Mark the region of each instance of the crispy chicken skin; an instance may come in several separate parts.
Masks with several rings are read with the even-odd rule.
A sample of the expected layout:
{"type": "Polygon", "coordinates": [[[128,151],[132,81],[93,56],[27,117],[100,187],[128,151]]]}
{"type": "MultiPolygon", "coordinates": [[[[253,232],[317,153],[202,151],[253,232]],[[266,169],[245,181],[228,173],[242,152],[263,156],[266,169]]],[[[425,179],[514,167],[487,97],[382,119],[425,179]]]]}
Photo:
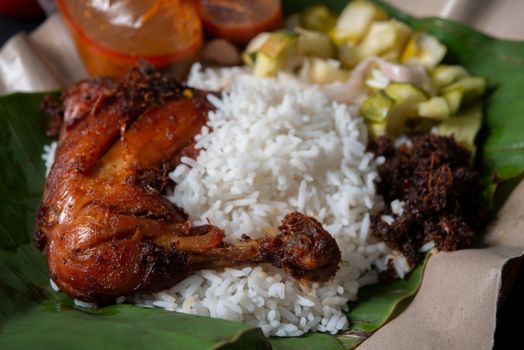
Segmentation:
{"type": "Polygon", "coordinates": [[[46,101],[44,109],[52,117],[54,129],[59,130],[59,142],[54,163],[48,176],[36,221],[35,244],[46,256],[50,275],[62,291],[77,299],[101,303],[111,302],[116,296],[157,291],[173,285],[198,269],[264,263],[271,263],[288,271],[296,277],[322,281],[331,278],[339,268],[340,252],[335,241],[316,220],[298,213],[290,213],[284,219],[277,235],[256,240],[247,238],[234,246],[223,243],[224,231],[212,225],[193,226],[184,212],[166,200],[162,195],[166,187],[171,185],[167,173],[176,166],[182,155],[195,157],[194,137],[205,123],[211,107],[206,98],[207,93],[188,88],[148,66],[142,65],[132,70],[121,83],[106,79],[85,80],[68,89],[57,102],[46,101]]]}

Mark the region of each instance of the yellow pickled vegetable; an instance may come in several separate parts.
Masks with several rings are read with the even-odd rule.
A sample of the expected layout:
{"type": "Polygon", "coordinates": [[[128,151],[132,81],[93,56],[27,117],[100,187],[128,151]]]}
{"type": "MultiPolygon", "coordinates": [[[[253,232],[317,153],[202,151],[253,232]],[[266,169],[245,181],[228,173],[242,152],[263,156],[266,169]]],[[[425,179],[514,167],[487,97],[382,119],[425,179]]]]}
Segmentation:
{"type": "Polygon", "coordinates": [[[362,41],[358,46],[358,53],[361,58],[372,56],[381,56],[387,59],[394,60],[398,59],[412,31],[408,26],[393,19],[388,21],[377,21],[372,24],[369,31],[362,41]]]}
{"type": "Polygon", "coordinates": [[[406,63],[415,62],[420,64],[429,69],[433,68],[442,61],[447,51],[446,47],[436,38],[433,36],[424,32],[416,32],[409,41],[401,57],[401,63],[406,63]]]}
{"type": "Polygon", "coordinates": [[[332,37],[337,45],[349,43],[354,44],[358,43],[366,34],[374,21],[380,21],[385,20],[389,17],[385,11],[370,2],[358,0],[350,2],[342,12],[337,21],[332,33],[332,37]]]}

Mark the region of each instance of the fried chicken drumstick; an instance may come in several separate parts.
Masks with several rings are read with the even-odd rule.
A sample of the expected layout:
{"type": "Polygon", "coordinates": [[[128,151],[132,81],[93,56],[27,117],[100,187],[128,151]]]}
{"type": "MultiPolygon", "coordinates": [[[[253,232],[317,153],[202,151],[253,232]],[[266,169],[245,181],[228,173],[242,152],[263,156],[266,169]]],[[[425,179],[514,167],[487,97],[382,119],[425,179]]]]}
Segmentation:
{"type": "Polygon", "coordinates": [[[65,92],[58,103],[47,103],[44,108],[54,121],[52,125],[59,131],[59,141],[54,163],[48,176],[36,222],[35,243],[47,259],[50,275],[62,291],[77,299],[101,303],[111,302],[116,296],[157,291],[171,286],[198,269],[265,263],[270,263],[285,269],[297,278],[324,281],[335,275],[340,259],[340,252],[335,241],[316,220],[299,213],[290,213],[284,218],[277,235],[256,239],[247,239],[234,245],[223,243],[224,231],[212,225],[193,226],[184,212],[161,196],[169,183],[167,173],[176,166],[182,156],[195,157],[194,137],[205,123],[211,107],[207,101],[205,92],[188,88],[147,66],[143,65],[132,70],[122,82],[98,79],[80,82],[65,92]]]}

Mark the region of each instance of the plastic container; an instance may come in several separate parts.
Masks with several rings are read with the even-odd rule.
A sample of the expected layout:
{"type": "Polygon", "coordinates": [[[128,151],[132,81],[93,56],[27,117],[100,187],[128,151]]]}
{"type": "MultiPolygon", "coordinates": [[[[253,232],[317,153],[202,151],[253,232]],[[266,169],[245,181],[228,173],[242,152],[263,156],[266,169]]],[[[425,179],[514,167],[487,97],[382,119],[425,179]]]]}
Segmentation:
{"type": "Polygon", "coordinates": [[[201,24],[193,1],[189,0],[73,0],[57,0],[57,4],[74,38],[77,49],[85,64],[90,76],[101,76],[120,77],[132,66],[142,59],[160,67],[173,66],[187,66],[200,49],[203,39],[201,24]]]}

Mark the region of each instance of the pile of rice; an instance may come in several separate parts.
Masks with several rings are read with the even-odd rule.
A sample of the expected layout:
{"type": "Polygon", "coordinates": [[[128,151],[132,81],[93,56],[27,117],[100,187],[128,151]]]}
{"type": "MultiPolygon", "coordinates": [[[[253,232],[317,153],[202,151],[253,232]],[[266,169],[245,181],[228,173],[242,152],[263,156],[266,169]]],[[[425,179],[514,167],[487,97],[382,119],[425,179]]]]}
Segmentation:
{"type": "MultiPolygon", "coordinates": [[[[334,103],[317,88],[284,83],[282,79],[262,79],[252,76],[240,68],[202,70],[197,64],[192,70],[188,82],[195,88],[225,91],[221,98],[210,96],[209,100],[216,108],[196,139],[201,152],[196,160],[187,158],[169,175],[178,184],[168,198],[187,212],[195,224],[211,223],[225,229],[227,242],[233,243],[245,234],[253,238],[273,233],[285,214],[296,210],[316,218],[336,240],[342,252],[342,264],[335,278],[331,282],[302,284],[281,270],[268,265],[198,272],[167,291],[131,298],[135,303],[188,313],[232,320],[261,327],[266,335],[296,336],[311,330],[334,333],[347,328],[347,301],[356,299],[359,287],[374,282],[373,265],[385,269],[392,254],[384,243],[375,242],[370,235],[370,216],[383,205],[376,194],[377,166],[382,161],[366,151],[367,135],[364,123],[350,106],[334,103]]],[[[403,271],[410,270],[406,264],[398,267],[403,271]]]]}
{"type": "MultiPolygon", "coordinates": [[[[263,79],[252,76],[241,68],[203,69],[195,64],[187,83],[197,88],[224,91],[221,98],[211,94],[208,99],[216,108],[197,137],[197,146],[202,149],[197,159],[183,158],[182,163],[170,175],[177,185],[167,198],[185,210],[196,225],[210,223],[225,229],[227,242],[233,243],[246,234],[253,238],[274,233],[284,215],[292,211],[298,211],[316,218],[336,240],[342,253],[342,262],[335,278],[328,282],[302,284],[283,271],[270,265],[250,266],[197,272],[170,289],[151,294],[117,298],[117,302],[128,301],[139,305],[242,322],[261,328],[267,336],[297,336],[309,331],[336,333],[349,327],[346,315],[348,301],[356,300],[359,287],[376,281],[376,270],[385,270],[391,262],[400,277],[410,269],[403,255],[392,252],[383,242],[377,242],[370,233],[370,217],[384,205],[376,193],[377,167],[383,160],[366,151],[367,135],[365,125],[352,107],[333,102],[316,87],[305,87],[298,84],[289,84],[282,79],[263,79]]],[[[403,203],[395,203],[398,213],[403,203]]]]}

